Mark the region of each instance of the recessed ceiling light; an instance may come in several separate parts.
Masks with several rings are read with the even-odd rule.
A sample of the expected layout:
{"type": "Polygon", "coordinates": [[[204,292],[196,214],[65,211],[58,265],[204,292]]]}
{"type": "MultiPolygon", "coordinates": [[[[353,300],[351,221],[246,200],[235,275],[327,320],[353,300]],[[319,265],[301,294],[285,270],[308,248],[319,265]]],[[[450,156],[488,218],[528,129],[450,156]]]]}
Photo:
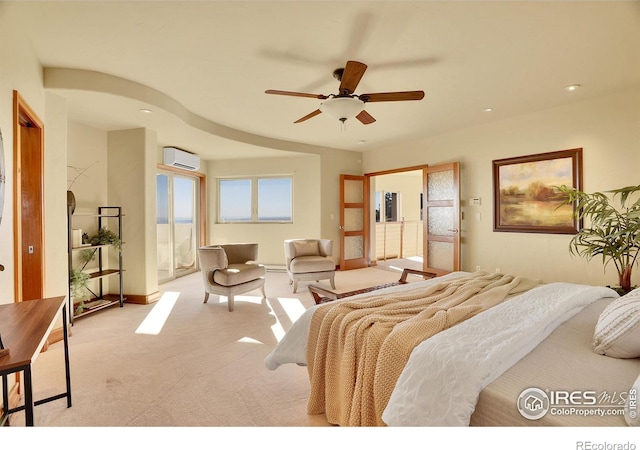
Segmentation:
{"type": "Polygon", "coordinates": [[[569,85],[564,88],[567,91],[572,92],[578,90],[581,86],[578,84],[571,84],[573,85],[569,85]]]}
{"type": "Polygon", "coordinates": [[[359,145],[363,145],[366,144],[366,140],[359,140],[358,143],[359,145]]]}
{"type": "Polygon", "coordinates": [[[493,108],[486,108],[482,111],[487,112],[492,112],[493,110],[493,108]]]}
{"type": "Polygon", "coordinates": [[[142,113],[146,114],[150,114],[154,112],[150,109],[145,108],[141,108],[139,111],[142,113]]]}

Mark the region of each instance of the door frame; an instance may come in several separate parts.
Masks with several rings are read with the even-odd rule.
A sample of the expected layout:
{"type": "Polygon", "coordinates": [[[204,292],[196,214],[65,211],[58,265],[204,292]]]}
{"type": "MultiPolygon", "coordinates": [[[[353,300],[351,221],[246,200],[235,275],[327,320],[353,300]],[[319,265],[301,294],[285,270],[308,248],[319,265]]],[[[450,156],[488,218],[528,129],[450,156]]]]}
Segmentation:
{"type": "MultiPolygon", "coordinates": [[[[386,175],[395,174],[412,171],[422,171],[422,190],[423,198],[427,199],[427,170],[429,166],[425,164],[426,165],[420,165],[374,172],[363,174],[368,181],[366,184],[369,188],[372,185],[371,180],[372,177],[386,175]]],[[[423,270],[426,270],[427,264],[426,251],[427,253],[427,221],[423,220],[423,270]]],[[[371,248],[371,239],[370,235],[366,235],[366,244],[370,254],[376,254],[371,248]]],[[[367,223],[371,223],[372,217],[367,217],[367,223]]],[[[367,196],[375,195],[375,192],[368,192],[367,196]]],[[[375,222],[375,217],[372,218],[375,222]]],[[[370,260],[369,265],[372,265],[370,260]]]]}
{"type": "Polygon", "coordinates": [[[23,267],[24,262],[22,250],[23,244],[23,225],[22,196],[23,192],[22,185],[22,148],[21,127],[26,126],[35,128],[39,130],[39,141],[35,150],[38,152],[39,165],[36,169],[40,172],[39,194],[41,201],[40,207],[41,211],[41,220],[37,223],[29,223],[30,227],[35,228],[34,233],[37,237],[37,242],[32,243],[41,251],[39,289],[40,293],[39,298],[43,297],[45,279],[44,260],[45,262],[44,248],[44,125],[37,115],[16,90],[13,90],[13,162],[14,244],[14,302],[23,302],[23,267]]]}
{"type": "MultiPolygon", "coordinates": [[[[207,218],[208,214],[207,205],[207,192],[206,175],[200,172],[186,170],[158,163],[156,166],[156,176],[159,174],[169,174],[172,176],[184,176],[198,179],[197,199],[196,204],[198,211],[197,225],[198,233],[196,237],[196,254],[198,247],[206,245],[207,241],[207,218]]],[[[195,270],[199,270],[199,261],[196,255],[195,264],[195,270]]],[[[176,278],[172,268],[172,277],[161,282],[166,282],[176,278]]]]}

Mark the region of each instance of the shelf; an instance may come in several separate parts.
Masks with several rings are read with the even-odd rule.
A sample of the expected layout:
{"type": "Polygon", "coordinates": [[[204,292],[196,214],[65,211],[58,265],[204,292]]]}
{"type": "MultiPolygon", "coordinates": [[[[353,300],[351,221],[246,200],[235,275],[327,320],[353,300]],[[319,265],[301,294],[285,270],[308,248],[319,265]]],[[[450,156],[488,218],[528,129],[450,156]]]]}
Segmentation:
{"type": "MultiPolygon", "coordinates": [[[[96,219],[97,228],[100,232],[109,219],[118,219],[114,231],[121,243],[122,215],[121,207],[98,207],[97,213],[80,212],[76,214],[72,213],[71,209],[68,209],[68,257],[69,275],[74,270],[73,263],[74,257],[73,253],[84,250],[89,250],[97,261],[97,267],[91,266],[87,268],[88,261],[79,261],[84,264],[76,269],[83,270],[90,280],[95,280],[91,286],[83,286],[91,294],[90,298],[83,302],[83,312],[75,314],[76,308],[81,302],[69,305],[70,313],[70,323],[73,324],[74,319],[85,316],[117,304],[122,307],[124,303],[122,272],[122,253],[118,251],[117,268],[108,268],[111,263],[112,267],[114,263],[112,258],[107,259],[107,254],[104,247],[113,247],[115,244],[83,245],[72,247],[72,222],[74,217],[96,219]],[[116,294],[108,293],[109,287],[104,282],[106,277],[117,276],[119,283],[116,294]]],[[[69,290],[69,297],[71,297],[72,286],[70,281],[69,290]]]]}
{"type": "Polygon", "coordinates": [[[90,272],[88,273],[89,277],[89,279],[97,279],[102,278],[120,273],[120,270],[116,269],[107,269],[102,271],[90,272]]]}
{"type": "MultiPolygon", "coordinates": [[[[100,310],[116,305],[120,305],[120,297],[116,295],[112,295],[108,294],[110,295],[105,295],[102,299],[98,298],[85,302],[84,311],[79,314],[74,314],[74,318],[79,318],[93,313],[100,310]]],[[[80,303],[74,303],[73,307],[75,312],[76,305],[80,303]]]]}
{"type": "Polygon", "coordinates": [[[88,245],[77,247],[72,247],[71,250],[73,251],[84,250],[88,250],[102,248],[110,246],[110,244],[104,244],[102,245],[88,245]]]}

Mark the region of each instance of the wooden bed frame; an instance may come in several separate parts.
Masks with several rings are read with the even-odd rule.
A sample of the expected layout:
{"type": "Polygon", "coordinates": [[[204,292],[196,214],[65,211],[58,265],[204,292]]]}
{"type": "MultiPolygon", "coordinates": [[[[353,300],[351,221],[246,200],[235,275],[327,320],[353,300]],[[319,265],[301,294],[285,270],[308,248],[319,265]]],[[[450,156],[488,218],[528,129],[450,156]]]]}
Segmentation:
{"type": "Polygon", "coordinates": [[[413,269],[404,268],[400,278],[397,282],[388,283],[352,291],[338,293],[324,288],[318,285],[309,285],[308,288],[313,297],[316,304],[321,304],[351,296],[378,290],[383,288],[395,286],[407,283],[407,277],[409,273],[422,276],[425,279],[429,279],[437,276],[437,274],[430,272],[426,272],[413,269]]]}

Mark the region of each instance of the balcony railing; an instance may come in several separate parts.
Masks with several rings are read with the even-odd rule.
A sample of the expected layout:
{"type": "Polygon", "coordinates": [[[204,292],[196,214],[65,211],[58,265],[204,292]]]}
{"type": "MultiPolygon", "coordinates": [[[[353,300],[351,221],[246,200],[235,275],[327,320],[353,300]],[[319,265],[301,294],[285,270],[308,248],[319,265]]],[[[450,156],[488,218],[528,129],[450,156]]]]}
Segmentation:
{"type": "Polygon", "coordinates": [[[398,222],[378,222],[375,227],[376,257],[377,260],[384,260],[398,258],[408,258],[418,256],[423,256],[423,221],[400,221],[398,222]]]}

